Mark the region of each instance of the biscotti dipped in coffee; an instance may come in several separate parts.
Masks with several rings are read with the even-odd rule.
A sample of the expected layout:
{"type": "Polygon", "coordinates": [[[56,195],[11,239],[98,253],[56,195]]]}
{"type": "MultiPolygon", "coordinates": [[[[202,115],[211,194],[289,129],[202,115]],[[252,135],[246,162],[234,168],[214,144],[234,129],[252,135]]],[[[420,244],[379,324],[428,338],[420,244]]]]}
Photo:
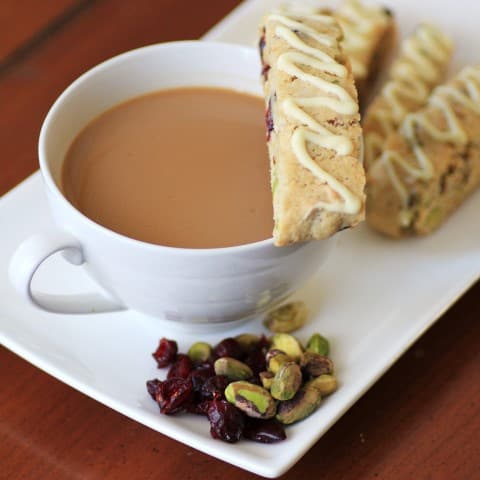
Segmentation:
{"type": "Polygon", "coordinates": [[[356,225],[364,219],[365,197],[364,193],[365,177],[360,157],[361,143],[361,130],[357,93],[348,59],[340,47],[342,31],[332,15],[285,10],[266,15],[261,31],[260,47],[263,66],[264,89],[267,107],[267,136],[271,167],[271,180],[275,221],[274,234],[275,245],[282,246],[303,241],[326,238],[340,230],[356,225]]]}
{"type": "Polygon", "coordinates": [[[426,106],[417,112],[406,116],[398,132],[390,136],[384,152],[370,169],[367,209],[367,220],[373,228],[394,238],[414,234],[423,235],[432,232],[453,212],[468,195],[480,185],[480,66],[464,68],[453,80],[433,91],[426,106]]]}
{"type": "Polygon", "coordinates": [[[345,0],[333,14],[339,23],[344,33],[342,44],[343,49],[350,61],[361,103],[366,101],[369,91],[375,83],[378,72],[388,59],[395,43],[395,26],[393,14],[389,9],[379,5],[367,4],[360,0],[345,0]]]}
{"type": "Polygon", "coordinates": [[[363,122],[363,126],[365,142],[365,164],[367,171],[370,166],[381,154],[387,141],[388,136],[396,131],[407,114],[412,113],[425,105],[433,88],[443,82],[453,51],[452,41],[438,28],[429,24],[420,24],[412,34],[403,41],[399,56],[394,62],[388,72],[388,80],[367,110],[363,122]]]}

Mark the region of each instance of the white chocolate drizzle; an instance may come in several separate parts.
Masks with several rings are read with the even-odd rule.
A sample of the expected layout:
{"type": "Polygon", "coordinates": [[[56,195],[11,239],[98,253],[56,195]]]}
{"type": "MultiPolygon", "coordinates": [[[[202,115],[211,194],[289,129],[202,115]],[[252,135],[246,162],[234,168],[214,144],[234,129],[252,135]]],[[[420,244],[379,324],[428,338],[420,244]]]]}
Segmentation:
{"type": "Polygon", "coordinates": [[[342,45],[351,62],[352,70],[356,79],[361,79],[367,77],[368,71],[364,58],[370,47],[371,35],[374,29],[379,26],[385,26],[389,20],[389,16],[383,9],[364,5],[360,0],[348,0],[342,4],[334,14],[337,19],[344,32],[344,37],[342,45]]]}
{"type": "MultiPolygon", "coordinates": [[[[290,17],[280,14],[271,14],[266,20],[278,22],[274,32],[295,50],[283,53],[278,57],[277,64],[278,69],[320,90],[318,96],[287,98],[281,103],[281,107],[288,118],[300,124],[294,131],[291,138],[292,150],[300,164],[310,171],[316,178],[330,187],[329,201],[318,201],[307,214],[307,218],[314,209],[322,208],[328,211],[355,214],[359,212],[362,206],[361,202],[345,185],[319,166],[309,153],[308,147],[309,143],[320,147],[333,150],[339,155],[350,155],[353,150],[353,144],[348,137],[333,133],[318,123],[304,108],[312,108],[325,107],[337,113],[351,115],[358,112],[358,104],[343,87],[307,72],[302,66],[340,78],[347,78],[349,72],[346,67],[337,62],[333,57],[321,50],[306,44],[299,35],[307,36],[326,47],[335,48],[339,41],[330,35],[323,34],[302,22],[303,14],[297,13],[290,17]]],[[[335,25],[335,21],[330,15],[307,15],[307,19],[330,25],[335,25]]]]}
{"type": "Polygon", "coordinates": [[[367,112],[366,124],[374,120],[380,131],[367,131],[365,138],[366,158],[367,164],[371,164],[381,153],[386,137],[396,129],[408,113],[405,103],[406,98],[416,106],[415,110],[419,108],[426,102],[431,91],[442,80],[446,65],[450,58],[452,51],[451,41],[436,28],[430,25],[421,24],[414,34],[403,42],[401,56],[394,64],[390,72],[390,79],[383,88],[380,95],[383,99],[383,105],[376,106],[367,112]]]}
{"type": "Polygon", "coordinates": [[[460,85],[449,84],[437,87],[433,92],[425,109],[416,113],[408,114],[404,120],[400,131],[410,146],[417,164],[408,163],[399,153],[392,150],[385,150],[372,171],[372,177],[378,176],[378,168],[384,167],[390,180],[402,201],[402,209],[399,220],[402,226],[408,227],[411,222],[412,216],[408,209],[408,189],[400,178],[394,166],[403,171],[410,179],[428,181],[434,176],[433,164],[418,139],[416,132],[420,129],[426,132],[430,138],[437,142],[464,145],[468,142],[468,137],[452,107],[452,102],[460,104],[466,109],[480,116],[480,66],[478,67],[466,67],[457,75],[456,80],[460,85]],[[446,124],[446,129],[442,130],[430,120],[427,114],[433,108],[443,116],[446,124]]]}

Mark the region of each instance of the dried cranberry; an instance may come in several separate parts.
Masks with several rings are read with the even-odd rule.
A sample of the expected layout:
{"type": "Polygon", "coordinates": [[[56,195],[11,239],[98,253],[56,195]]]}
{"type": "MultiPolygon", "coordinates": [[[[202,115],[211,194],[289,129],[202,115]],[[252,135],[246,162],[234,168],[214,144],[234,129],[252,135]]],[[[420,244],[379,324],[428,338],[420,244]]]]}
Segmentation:
{"type": "Polygon", "coordinates": [[[200,392],[206,380],[211,377],[215,375],[214,369],[210,364],[205,364],[208,365],[202,368],[197,368],[190,372],[190,376],[193,386],[194,392],[200,392]]]}
{"type": "Polygon", "coordinates": [[[168,379],[160,383],[156,396],[156,400],[160,408],[160,412],[164,414],[173,414],[185,410],[193,398],[193,391],[191,379],[175,378],[171,379],[168,379]]]}
{"type": "Polygon", "coordinates": [[[265,113],[265,121],[267,133],[266,134],[266,138],[267,142],[269,141],[271,137],[271,133],[274,129],[274,125],[272,111],[272,102],[271,98],[270,98],[267,109],[265,113]]]}
{"type": "Polygon", "coordinates": [[[241,437],[244,426],[245,420],[244,414],[233,405],[224,400],[211,400],[207,413],[210,423],[210,432],[212,437],[231,443],[237,442],[241,437]]]}
{"type": "Polygon", "coordinates": [[[213,354],[215,358],[226,357],[231,357],[237,359],[241,359],[243,354],[242,349],[239,343],[233,338],[226,338],[220,342],[215,346],[213,350],[213,354]]]}
{"type": "Polygon", "coordinates": [[[177,353],[178,349],[177,344],[175,341],[164,338],[163,337],[160,341],[156,351],[152,355],[157,362],[158,367],[161,368],[167,367],[169,365],[175,360],[177,353]]]}
{"type": "Polygon", "coordinates": [[[178,354],[176,359],[170,368],[167,375],[167,379],[174,378],[182,378],[186,379],[189,375],[192,370],[193,366],[191,361],[188,355],[182,354],[178,354]]]}
{"type": "Polygon", "coordinates": [[[248,418],[243,431],[243,436],[248,439],[263,443],[273,443],[284,440],[286,437],[285,431],[282,425],[277,421],[273,419],[264,420],[251,418],[248,418]]]}
{"type": "Polygon", "coordinates": [[[269,64],[264,64],[262,68],[262,69],[261,73],[263,78],[265,82],[268,80],[268,75],[269,71],[271,68],[269,64]]]}
{"type": "Polygon", "coordinates": [[[219,375],[215,375],[215,376],[208,378],[204,383],[201,389],[201,395],[202,399],[210,400],[211,399],[219,399],[224,398],[224,392],[226,388],[230,382],[226,376],[219,375]]]}
{"type": "Polygon", "coordinates": [[[266,44],[265,37],[266,37],[265,32],[265,28],[262,29],[262,34],[261,34],[258,46],[259,48],[260,57],[263,64],[263,52],[266,44]]]}
{"type": "Polygon", "coordinates": [[[258,375],[254,375],[248,379],[248,382],[254,384],[254,385],[263,386],[263,384],[258,375]]]}
{"type": "Polygon", "coordinates": [[[259,341],[255,346],[255,347],[249,354],[244,361],[252,370],[255,375],[258,375],[262,371],[267,370],[266,365],[266,354],[270,345],[270,343],[266,337],[263,334],[259,341]]]}
{"type": "Polygon", "coordinates": [[[196,403],[193,403],[189,405],[187,409],[189,413],[193,413],[199,415],[203,415],[207,416],[209,406],[210,406],[211,401],[210,400],[207,400],[196,403]]]}
{"type": "Polygon", "coordinates": [[[214,376],[215,372],[213,364],[209,362],[203,362],[205,363],[198,364],[194,366],[195,371],[201,371],[206,373],[204,374],[209,374],[209,376],[214,376]]]}
{"type": "Polygon", "coordinates": [[[244,363],[248,365],[251,369],[256,376],[261,372],[267,370],[266,366],[265,353],[262,349],[256,349],[250,353],[244,361],[244,363]]]}
{"type": "Polygon", "coordinates": [[[161,381],[157,379],[153,379],[146,382],[146,386],[148,392],[154,401],[156,398],[157,392],[161,383],[161,381]]]}
{"type": "Polygon", "coordinates": [[[270,340],[263,334],[262,334],[257,344],[256,345],[257,348],[263,349],[266,351],[270,348],[271,344],[270,340]]]}

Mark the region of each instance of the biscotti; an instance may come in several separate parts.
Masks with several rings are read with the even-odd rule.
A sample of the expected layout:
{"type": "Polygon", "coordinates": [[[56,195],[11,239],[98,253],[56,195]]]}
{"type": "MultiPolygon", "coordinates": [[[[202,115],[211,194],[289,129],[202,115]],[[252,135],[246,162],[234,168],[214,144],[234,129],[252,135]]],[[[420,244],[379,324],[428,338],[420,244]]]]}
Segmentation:
{"type": "Polygon", "coordinates": [[[324,239],[342,229],[354,226],[364,219],[365,199],[364,191],[365,175],[360,158],[361,132],[358,101],[352,73],[346,56],[340,46],[343,31],[331,15],[282,10],[264,17],[260,47],[263,66],[264,89],[267,107],[267,137],[271,168],[274,215],[274,243],[279,246],[315,239],[324,239]]]}
{"type": "Polygon", "coordinates": [[[372,166],[369,173],[368,210],[367,220],[373,228],[394,238],[414,234],[424,235],[434,231],[467,196],[480,185],[480,66],[464,68],[452,81],[435,89],[429,99],[427,105],[416,113],[407,115],[398,132],[390,136],[384,152],[372,166]]]}
{"type": "Polygon", "coordinates": [[[359,0],[345,0],[334,13],[344,33],[342,44],[343,49],[350,61],[361,103],[366,101],[369,91],[374,84],[378,72],[390,56],[390,52],[395,43],[395,25],[392,12],[388,9],[381,6],[368,5],[359,0]]]}
{"type": "Polygon", "coordinates": [[[414,33],[403,42],[399,57],[393,64],[389,72],[389,80],[367,110],[363,123],[365,142],[365,163],[367,170],[382,152],[388,137],[391,133],[395,132],[406,115],[419,109],[425,104],[433,88],[443,81],[452,53],[452,42],[439,29],[432,25],[423,24],[418,27],[414,33]]]}

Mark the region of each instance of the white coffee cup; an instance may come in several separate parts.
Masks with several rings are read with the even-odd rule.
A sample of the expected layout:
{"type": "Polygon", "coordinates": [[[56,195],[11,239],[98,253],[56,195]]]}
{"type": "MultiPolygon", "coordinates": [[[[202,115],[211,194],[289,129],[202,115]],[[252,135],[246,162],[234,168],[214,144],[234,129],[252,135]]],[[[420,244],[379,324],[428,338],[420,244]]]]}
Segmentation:
{"type": "Polygon", "coordinates": [[[122,54],[99,65],[78,78],[55,102],[44,121],[39,140],[40,167],[51,211],[58,227],[56,231],[38,234],[21,244],[12,258],[9,270],[11,281],[24,298],[40,308],[53,312],[70,313],[103,312],[128,308],[150,315],[179,322],[220,323],[243,319],[260,313],[286,298],[317,270],[329,252],[329,241],[305,243],[281,248],[274,247],[272,239],[233,247],[206,249],[175,248],[150,244],[132,239],[114,232],[92,221],[72,206],[64,196],[60,187],[61,167],[68,148],[78,133],[96,116],[120,102],[152,91],[184,86],[218,86],[261,95],[259,54],[253,49],[234,45],[194,41],[154,45],[122,54]],[[33,293],[31,283],[35,273],[44,260],[62,250],[67,261],[77,265],[82,264],[99,285],[100,294],[64,298],[33,293]]]}

